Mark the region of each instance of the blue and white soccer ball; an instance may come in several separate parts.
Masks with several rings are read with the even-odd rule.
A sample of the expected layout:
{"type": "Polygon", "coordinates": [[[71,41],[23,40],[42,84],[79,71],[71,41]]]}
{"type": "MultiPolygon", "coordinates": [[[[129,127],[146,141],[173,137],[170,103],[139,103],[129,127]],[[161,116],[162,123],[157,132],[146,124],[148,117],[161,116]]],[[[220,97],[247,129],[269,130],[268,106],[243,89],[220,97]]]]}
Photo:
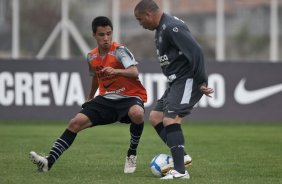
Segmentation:
{"type": "Polygon", "coordinates": [[[150,168],[153,175],[159,177],[163,176],[162,171],[161,173],[161,169],[168,165],[169,164],[173,162],[173,160],[171,156],[167,154],[159,154],[155,156],[152,160],[150,164],[150,168]]]}

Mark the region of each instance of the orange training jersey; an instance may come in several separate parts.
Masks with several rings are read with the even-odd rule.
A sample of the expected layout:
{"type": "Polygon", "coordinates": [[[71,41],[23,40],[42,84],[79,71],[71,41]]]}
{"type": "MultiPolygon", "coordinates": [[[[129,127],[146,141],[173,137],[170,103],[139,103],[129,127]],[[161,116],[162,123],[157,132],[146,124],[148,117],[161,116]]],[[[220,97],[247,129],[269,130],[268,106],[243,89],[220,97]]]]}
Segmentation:
{"type": "Polygon", "coordinates": [[[125,69],[123,65],[118,61],[115,55],[115,51],[118,46],[120,46],[117,42],[113,42],[110,48],[108,53],[105,55],[103,59],[99,56],[98,48],[91,50],[88,56],[89,60],[89,64],[90,70],[94,71],[97,77],[99,85],[99,95],[103,95],[109,93],[114,93],[126,96],[136,96],[143,100],[145,103],[147,100],[147,96],[146,91],[142,84],[141,83],[138,78],[132,78],[116,75],[106,75],[100,71],[105,67],[111,67],[115,69],[125,69]]]}

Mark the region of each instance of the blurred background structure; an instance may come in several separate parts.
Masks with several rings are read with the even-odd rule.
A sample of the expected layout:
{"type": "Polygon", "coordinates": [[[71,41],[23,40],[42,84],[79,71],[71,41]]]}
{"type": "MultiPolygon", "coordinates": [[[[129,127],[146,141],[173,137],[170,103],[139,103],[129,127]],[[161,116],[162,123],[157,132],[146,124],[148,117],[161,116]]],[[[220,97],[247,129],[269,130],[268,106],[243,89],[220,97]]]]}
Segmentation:
{"type": "MultiPolygon", "coordinates": [[[[139,0],[0,0],[0,58],[35,58],[39,59],[44,58],[62,58],[64,59],[85,57],[86,52],[91,48],[95,47],[96,44],[92,37],[91,23],[93,18],[97,16],[102,15],[110,17],[114,24],[114,39],[127,45],[133,52],[137,58],[155,58],[156,55],[153,40],[154,32],[143,30],[135,19],[133,12],[135,6],[139,0]]],[[[203,47],[207,61],[234,61],[255,62],[266,61],[277,62],[281,61],[282,55],[282,50],[281,43],[282,37],[281,33],[282,27],[281,23],[282,17],[282,0],[157,0],[157,2],[165,11],[182,19],[187,23],[192,33],[203,47]]]]}

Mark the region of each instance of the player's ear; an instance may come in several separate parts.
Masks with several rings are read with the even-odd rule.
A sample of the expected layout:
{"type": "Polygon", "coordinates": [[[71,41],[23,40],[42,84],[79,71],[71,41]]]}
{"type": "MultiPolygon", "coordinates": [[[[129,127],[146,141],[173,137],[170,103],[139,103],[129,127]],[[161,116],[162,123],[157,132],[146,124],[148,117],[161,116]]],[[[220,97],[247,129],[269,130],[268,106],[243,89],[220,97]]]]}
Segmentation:
{"type": "Polygon", "coordinates": [[[154,13],[149,11],[148,10],[145,14],[147,20],[152,20],[154,17],[154,13]]]}
{"type": "Polygon", "coordinates": [[[145,16],[150,17],[151,17],[152,13],[148,11],[146,11],[145,14],[145,16]]]}

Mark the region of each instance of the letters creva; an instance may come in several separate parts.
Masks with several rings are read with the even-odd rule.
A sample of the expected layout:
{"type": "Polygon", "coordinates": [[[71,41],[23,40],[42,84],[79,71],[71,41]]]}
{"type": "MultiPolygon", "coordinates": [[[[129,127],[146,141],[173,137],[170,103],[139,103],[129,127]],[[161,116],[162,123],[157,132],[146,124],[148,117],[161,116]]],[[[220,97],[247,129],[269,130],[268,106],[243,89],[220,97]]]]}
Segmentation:
{"type": "MultiPolygon", "coordinates": [[[[19,72],[13,73],[6,71],[0,72],[0,106],[48,106],[52,103],[57,106],[64,106],[81,105],[85,100],[85,95],[80,73],[76,72],[65,72],[61,73],[53,72],[37,72],[33,73],[27,72],[19,72]]],[[[140,80],[146,88],[148,95],[148,100],[144,107],[149,107],[158,99],[162,96],[167,87],[167,78],[161,73],[145,73],[139,75],[140,80]]],[[[225,82],[224,78],[221,74],[215,73],[209,75],[209,86],[215,90],[215,94],[213,94],[213,98],[202,97],[197,106],[201,108],[211,107],[214,108],[219,108],[225,105],[225,82]]]]}
{"type": "Polygon", "coordinates": [[[51,105],[52,100],[56,106],[71,106],[76,104],[78,105],[82,104],[85,100],[83,89],[83,86],[81,82],[80,74],[76,72],[71,73],[65,72],[61,73],[51,72],[37,72],[33,73],[25,72],[19,72],[13,73],[5,71],[0,73],[0,106],[9,106],[13,105],[18,106],[47,106],[51,105]]]}

